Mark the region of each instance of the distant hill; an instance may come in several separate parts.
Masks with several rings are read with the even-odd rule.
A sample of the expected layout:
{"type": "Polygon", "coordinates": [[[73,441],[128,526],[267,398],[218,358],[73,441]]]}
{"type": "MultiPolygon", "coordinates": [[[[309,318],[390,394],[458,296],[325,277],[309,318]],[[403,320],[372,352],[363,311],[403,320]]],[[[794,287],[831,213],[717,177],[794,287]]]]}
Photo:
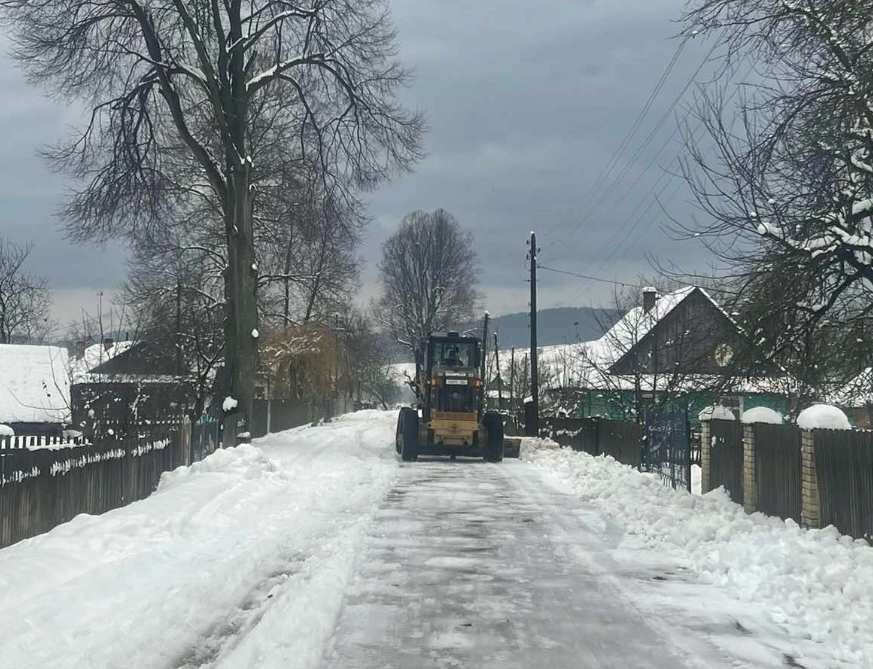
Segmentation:
{"type": "MultiPolygon", "coordinates": [[[[587,307],[542,309],[539,313],[538,330],[539,346],[545,346],[597,339],[603,334],[604,328],[612,325],[622,314],[618,311],[587,307]]],[[[528,312],[522,312],[498,316],[493,316],[488,330],[498,332],[501,349],[529,347],[530,340],[528,312]]],[[[392,357],[395,362],[404,362],[411,358],[408,351],[392,342],[387,345],[394,352],[392,357]]],[[[456,328],[461,332],[469,330],[481,337],[482,320],[456,328]]]]}
{"type": "MultiPolygon", "coordinates": [[[[564,307],[540,310],[538,316],[538,344],[544,346],[596,339],[622,315],[618,311],[583,307],[564,307]]],[[[524,312],[497,316],[493,316],[489,330],[499,332],[499,343],[502,350],[514,347],[528,347],[530,342],[529,314],[524,312]]],[[[481,323],[473,327],[481,328],[481,323]]]]}

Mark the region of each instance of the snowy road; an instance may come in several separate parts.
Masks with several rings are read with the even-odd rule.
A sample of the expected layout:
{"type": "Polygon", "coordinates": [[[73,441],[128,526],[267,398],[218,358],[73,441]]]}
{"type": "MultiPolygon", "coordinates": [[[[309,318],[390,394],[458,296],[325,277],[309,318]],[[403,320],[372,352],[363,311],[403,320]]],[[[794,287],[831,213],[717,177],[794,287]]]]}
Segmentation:
{"type": "Polygon", "coordinates": [[[686,667],[662,635],[653,630],[596,565],[604,546],[577,518],[567,512],[577,501],[545,485],[536,469],[511,460],[498,465],[470,462],[433,461],[407,465],[377,515],[370,532],[325,666],[333,668],[440,668],[444,667],[517,668],[549,666],[554,669],[596,667],[686,667]]]}
{"type": "Polygon", "coordinates": [[[326,669],[377,667],[708,667],[870,667],[873,651],[871,584],[873,549],[826,531],[809,532],[775,519],[747,515],[720,492],[701,497],[666,489],[656,480],[605,459],[549,449],[527,450],[524,460],[492,464],[438,460],[401,464],[393,449],[395,413],[360,412],[319,427],[297,429],[212,455],[203,462],[166,474],[152,497],[99,516],[80,516],[48,533],[0,551],[0,669],[57,667],[161,669],[183,667],[326,669]]]}

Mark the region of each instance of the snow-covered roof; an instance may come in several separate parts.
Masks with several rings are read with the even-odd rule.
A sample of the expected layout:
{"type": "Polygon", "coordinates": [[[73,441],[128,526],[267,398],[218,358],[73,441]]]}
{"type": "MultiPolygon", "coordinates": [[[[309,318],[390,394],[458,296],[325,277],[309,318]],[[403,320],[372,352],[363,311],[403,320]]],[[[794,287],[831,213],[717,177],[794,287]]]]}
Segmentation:
{"type": "Polygon", "coordinates": [[[107,362],[116,356],[130,349],[134,341],[116,341],[108,346],[102,343],[94,344],[86,348],[82,357],[72,359],[72,371],[73,383],[81,383],[92,382],[96,380],[91,372],[95,368],[107,362]]]}
{"type": "Polygon", "coordinates": [[[640,341],[665,317],[695,290],[695,286],[688,286],[664,295],[659,298],[648,312],[641,306],[633,307],[599,339],[594,342],[590,348],[593,359],[602,365],[610,366],[616,362],[635,345],[640,341]]]}
{"type": "Polygon", "coordinates": [[[70,390],[69,361],[67,350],[61,347],[49,346],[15,345],[0,345],[0,423],[64,423],[69,421],[70,390]]]}

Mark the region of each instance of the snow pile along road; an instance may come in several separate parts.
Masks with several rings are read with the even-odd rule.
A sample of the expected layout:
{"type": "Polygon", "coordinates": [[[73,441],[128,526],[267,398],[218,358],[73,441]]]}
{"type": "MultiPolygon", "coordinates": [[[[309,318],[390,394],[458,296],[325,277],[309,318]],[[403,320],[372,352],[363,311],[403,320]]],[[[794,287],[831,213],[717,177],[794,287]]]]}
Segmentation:
{"type": "Polygon", "coordinates": [[[164,475],[158,490],[149,498],[99,516],[81,515],[51,532],[0,550],[0,667],[31,667],[309,667],[318,665],[324,643],[332,632],[355,554],[375,511],[397,473],[393,444],[396,412],[359,412],[323,426],[302,428],[269,436],[253,444],[216,452],[200,463],[164,475]]]}
{"type": "Polygon", "coordinates": [[[873,550],[865,541],[839,535],[836,529],[804,530],[791,520],[785,521],[758,513],[748,515],[721,490],[698,496],[667,488],[654,476],[640,473],[609,458],[592,456],[567,449],[539,449],[524,450],[523,458],[547,471],[577,494],[595,510],[601,512],[658,553],[676,559],[697,574],[700,580],[720,587],[742,600],[759,604],[774,622],[795,638],[807,638],[832,648],[835,657],[849,666],[873,666],[873,550]]]}

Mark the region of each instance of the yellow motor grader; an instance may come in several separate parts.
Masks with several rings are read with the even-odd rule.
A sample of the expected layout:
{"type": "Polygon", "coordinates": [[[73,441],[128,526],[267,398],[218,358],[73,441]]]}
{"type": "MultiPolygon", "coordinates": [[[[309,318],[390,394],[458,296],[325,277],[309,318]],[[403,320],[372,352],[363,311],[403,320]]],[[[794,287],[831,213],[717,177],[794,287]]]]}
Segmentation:
{"type": "Polygon", "coordinates": [[[420,342],[416,350],[416,375],[411,384],[416,395],[416,407],[403,407],[399,413],[396,436],[396,450],[404,461],[415,461],[419,455],[437,455],[481,457],[490,462],[502,462],[506,446],[506,456],[518,457],[518,440],[504,440],[503,417],[497,412],[485,411],[484,374],[484,350],[479,338],[451,332],[444,335],[431,335],[420,342]]]}

